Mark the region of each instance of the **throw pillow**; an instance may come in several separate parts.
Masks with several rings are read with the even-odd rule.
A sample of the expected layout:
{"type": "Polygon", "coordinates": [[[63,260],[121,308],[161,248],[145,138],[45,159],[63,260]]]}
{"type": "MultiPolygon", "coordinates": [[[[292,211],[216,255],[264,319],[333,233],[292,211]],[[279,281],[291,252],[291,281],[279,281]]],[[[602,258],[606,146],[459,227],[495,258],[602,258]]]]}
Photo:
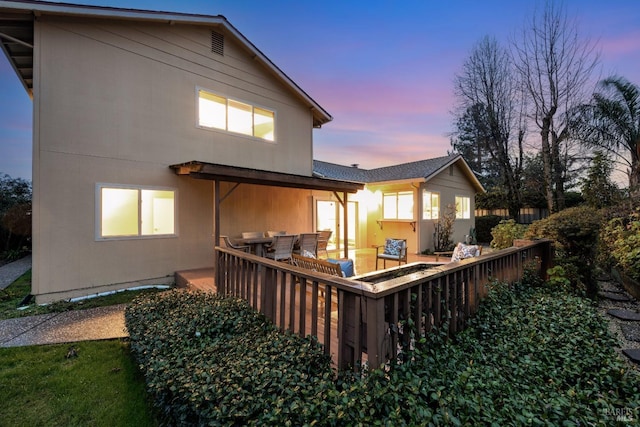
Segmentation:
{"type": "Polygon", "coordinates": [[[468,258],[475,257],[477,253],[478,249],[478,245],[467,245],[463,243],[459,243],[454,250],[451,260],[452,262],[457,261],[468,258]]]}
{"type": "Polygon", "coordinates": [[[314,254],[311,252],[307,250],[301,250],[301,251],[300,255],[304,257],[309,258],[315,259],[316,258],[314,254]]]}
{"type": "Polygon", "coordinates": [[[401,252],[403,244],[403,241],[389,238],[387,238],[385,242],[385,245],[384,254],[395,256],[399,256],[401,252]]]}
{"type": "Polygon", "coordinates": [[[353,260],[349,259],[327,259],[328,262],[333,263],[340,264],[343,276],[344,277],[351,277],[355,275],[354,265],[353,260]]]}

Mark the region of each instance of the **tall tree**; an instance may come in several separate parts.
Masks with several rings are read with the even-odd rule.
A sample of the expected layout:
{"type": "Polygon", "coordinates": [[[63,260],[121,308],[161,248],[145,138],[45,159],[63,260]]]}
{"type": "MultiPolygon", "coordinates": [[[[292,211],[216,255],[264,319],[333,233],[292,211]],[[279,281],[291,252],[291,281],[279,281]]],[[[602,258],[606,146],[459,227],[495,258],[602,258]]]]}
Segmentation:
{"type": "Polygon", "coordinates": [[[606,150],[620,161],[626,164],[628,168],[629,188],[631,197],[640,198],[640,87],[621,77],[610,77],[599,82],[600,92],[596,91],[593,95],[591,103],[585,105],[581,108],[578,123],[578,131],[584,141],[591,146],[606,150]]]}
{"type": "Polygon", "coordinates": [[[491,157],[488,145],[488,137],[489,133],[486,127],[486,109],[483,104],[477,104],[467,108],[456,120],[455,126],[456,130],[454,136],[451,140],[451,144],[454,152],[461,154],[470,167],[476,175],[485,189],[493,189],[502,185],[502,181],[500,178],[500,168],[496,160],[491,157]]]}
{"type": "Polygon", "coordinates": [[[523,184],[522,189],[523,205],[528,207],[543,208],[547,207],[544,191],[543,178],[543,166],[540,152],[533,154],[526,154],[524,160],[522,178],[523,184]]]}
{"type": "Polygon", "coordinates": [[[0,253],[12,249],[20,249],[28,240],[31,235],[31,209],[32,187],[31,182],[20,178],[13,178],[5,174],[0,174],[0,253]]]}
{"type": "Polygon", "coordinates": [[[542,12],[534,14],[530,25],[524,28],[521,39],[514,43],[515,63],[523,81],[531,104],[530,116],[540,132],[541,151],[544,169],[544,188],[549,212],[561,211],[565,206],[564,194],[568,168],[567,163],[571,158],[568,144],[571,140],[569,115],[577,106],[583,104],[586,97],[584,89],[590,80],[592,73],[598,62],[598,55],[595,51],[595,45],[578,37],[577,25],[567,18],[565,8],[549,1],[542,12]]]}
{"type": "Polygon", "coordinates": [[[509,215],[517,219],[521,205],[520,182],[525,131],[519,118],[519,86],[508,50],[500,46],[494,38],[484,37],[473,49],[470,56],[465,62],[461,73],[455,77],[455,90],[458,106],[458,129],[455,134],[459,139],[471,136],[475,139],[476,149],[482,152],[492,160],[491,165],[497,169],[502,185],[506,189],[509,215]],[[461,127],[463,123],[467,128],[461,127]]]}
{"type": "Polygon", "coordinates": [[[582,180],[581,188],[582,194],[587,204],[597,209],[615,205],[619,200],[620,193],[617,187],[610,179],[613,168],[609,159],[602,151],[596,151],[586,175],[582,180]]]}

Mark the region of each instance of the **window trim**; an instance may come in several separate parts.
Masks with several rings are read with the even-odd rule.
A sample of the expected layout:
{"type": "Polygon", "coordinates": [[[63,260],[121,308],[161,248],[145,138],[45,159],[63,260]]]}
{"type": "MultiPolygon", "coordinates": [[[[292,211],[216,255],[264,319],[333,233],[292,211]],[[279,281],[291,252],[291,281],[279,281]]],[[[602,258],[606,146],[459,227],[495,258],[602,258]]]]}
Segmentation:
{"type": "Polygon", "coordinates": [[[383,192],[382,197],[383,202],[382,205],[382,221],[415,221],[415,194],[413,190],[404,190],[402,191],[391,191],[383,192]],[[411,194],[412,204],[411,218],[399,218],[398,202],[400,194],[411,194]],[[385,216],[385,198],[390,195],[394,195],[396,204],[395,209],[396,214],[394,218],[390,218],[385,216]]]}
{"type": "Polygon", "coordinates": [[[178,189],[174,187],[121,184],[100,182],[95,184],[95,216],[94,214],[95,241],[133,240],[140,240],[166,238],[174,238],[178,237],[178,197],[178,189]],[[102,188],[117,189],[138,190],[138,203],[140,203],[142,190],[159,191],[172,191],[174,196],[173,200],[174,216],[174,228],[173,233],[167,234],[159,234],[141,235],[141,210],[138,211],[138,235],[132,235],[108,236],[102,236],[102,188]]]}
{"type": "Polygon", "coordinates": [[[471,219],[471,197],[466,195],[455,195],[454,197],[454,201],[456,209],[455,219],[471,219]],[[457,199],[459,198],[468,200],[468,208],[467,212],[468,216],[464,216],[465,212],[461,210],[459,211],[458,206],[457,199]]]}
{"type": "Polygon", "coordinates": [[[231,97],[223,93],[214,91],[197,85],[195,89],[196,121],[196,127],[203,130],[220,132],[263,142],[275,144],[277,141],[277,131],[276,127],[277,117],[277,113],[275,109],[256,103],[247,101],[239,98],[231,97]],[[220,128],[207,126],[200,123],[200,92],[204,92],[213,96],[225,99],[225,128],[220,128]],[[240,103],[251,107],[251,134],[229,130],[229,101],[240,103]],[[256,132],[256,109],[263,111],[269,112],[273,114],[273,139],[269,139],[254,135],[256,132]]]}
{"type": "Polygon", "coordinates": [[[436,191],[427,190],[425,187],[422,191],[422,220],[436,220],[440,219],[441,215],[441,193],[436,191]],[[438,195],[438,204],[437,217],[434,218],[432,215],[428,218],[425,217],[425,194],[428,193],[431,195],[430,198],[434,195],[438,195]]]}

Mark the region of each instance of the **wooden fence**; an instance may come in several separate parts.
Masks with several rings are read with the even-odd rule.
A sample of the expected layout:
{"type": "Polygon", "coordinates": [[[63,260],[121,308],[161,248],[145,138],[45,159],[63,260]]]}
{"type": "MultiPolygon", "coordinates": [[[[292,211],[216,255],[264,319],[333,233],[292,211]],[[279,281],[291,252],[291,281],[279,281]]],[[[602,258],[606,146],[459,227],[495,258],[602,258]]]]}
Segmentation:
{"type": "Polygon", "coordinates": [[[305,336],[310,334],[317,337],[327,354],[337,356],[338,369],[358,369],[361,363],[367,362],[370,367],[375,368],[396,357],[411,341],[448,322],[449,332],[453,334],[463,329],[468,319],[477,311],[479,302],[487,292],[486,284],[493,280],[513,282],[522,278],[525,267],[534,268],[543,278],[552,261],[552,248],[551,241],[537,241],[454,263],[450,263],[420,271],[420,262],[384,270],[392,276],[394,272],[411,271],[407,274],[373,284],[366,277],[354,280],[323,274],[227,248],[217,247],[218,261],[216,283],[219,294],[243,298],[282,329],[305,336]]]}

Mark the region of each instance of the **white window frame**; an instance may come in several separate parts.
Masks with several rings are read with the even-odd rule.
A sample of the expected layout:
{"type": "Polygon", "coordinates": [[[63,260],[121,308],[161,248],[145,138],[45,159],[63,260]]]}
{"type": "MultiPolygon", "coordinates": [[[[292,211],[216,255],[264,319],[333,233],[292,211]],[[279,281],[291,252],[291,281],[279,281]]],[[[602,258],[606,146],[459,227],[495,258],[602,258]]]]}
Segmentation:
{"type": "Polygon", "coordinates": [[[415,200],[413,191],[392,191],[383,193],[383,204],[382,209],[383,215],[383,220],[414,221],[415,212],[415,200]],[[410,195],[412,200],[412,209],[410,218],[399,218],[399,203],[400,195],[410,195]],[[387,197],[394,197],[395,203],[395,217],[385,216],[386,211],[385,206],[387,197]]]}
{"type": "Polygon", "coordinates": [[[251,138],[266,142],[272,143],[276,143],[276,111],[270,108],[235,98],[201,87],[196,87],[196,126],[201,129],[219,131],[231,133],[235,135],[251,138]],[[201,92],[225,101],[225,109],[224,128],[221,126],[208,126],[202,123],[200,115],[200,106],[201,92]],[[245,132],[238,130],[231,130],[229,120],[230,115],[229,104],[231,103],[238,104],[246,107],[250,109],[251,123],[251,128],[250,132],[245,132]],[[272,138],[256,135],[256,127],[259,117],[268,117],[265,113],[272,113],[272,138]]]}
{"type": "Polygon", "coordinates": [[[468,196],[460,195],[456,195],[455,198],[456,215],[456,219],[471,219],[471,198],[468,196]]]}
{"type": "Polygon", "coordinates": [[[169,187],[129,185],[124,184],[104,183],[97,183],[95,194],[95,237],[96,241],[126,240],[141,239],[173,238],[178,236],[178,192],[177,188],[169,187]],[[102,201],[102,189],[113,189],[134,190],[138,190],[138,215],[137,234],[133,235],[116,235],[102,236],[102,214],[103,210],[102,201]],[[141,196],[143,191],[169,191],[173,192],[173,233],[163,234],[143,234],[142,217],[140,206],[142,198],[141,196]]]}
{"type": "Polygon", "coordinates": [[[422,203],[423,207],[423,220],[436,220],[440,218],[441,196],[439,192],[430,191],[430,190],[423,189],[422,197],[423,197],[422,203]],[[437,210],[433,211],[433,200],[435,196],[437,199],[437,210]],[[431,209],[426,209],[426,203],[427,197],[429,200],[429,204],[431,207],[431,209]]]}

